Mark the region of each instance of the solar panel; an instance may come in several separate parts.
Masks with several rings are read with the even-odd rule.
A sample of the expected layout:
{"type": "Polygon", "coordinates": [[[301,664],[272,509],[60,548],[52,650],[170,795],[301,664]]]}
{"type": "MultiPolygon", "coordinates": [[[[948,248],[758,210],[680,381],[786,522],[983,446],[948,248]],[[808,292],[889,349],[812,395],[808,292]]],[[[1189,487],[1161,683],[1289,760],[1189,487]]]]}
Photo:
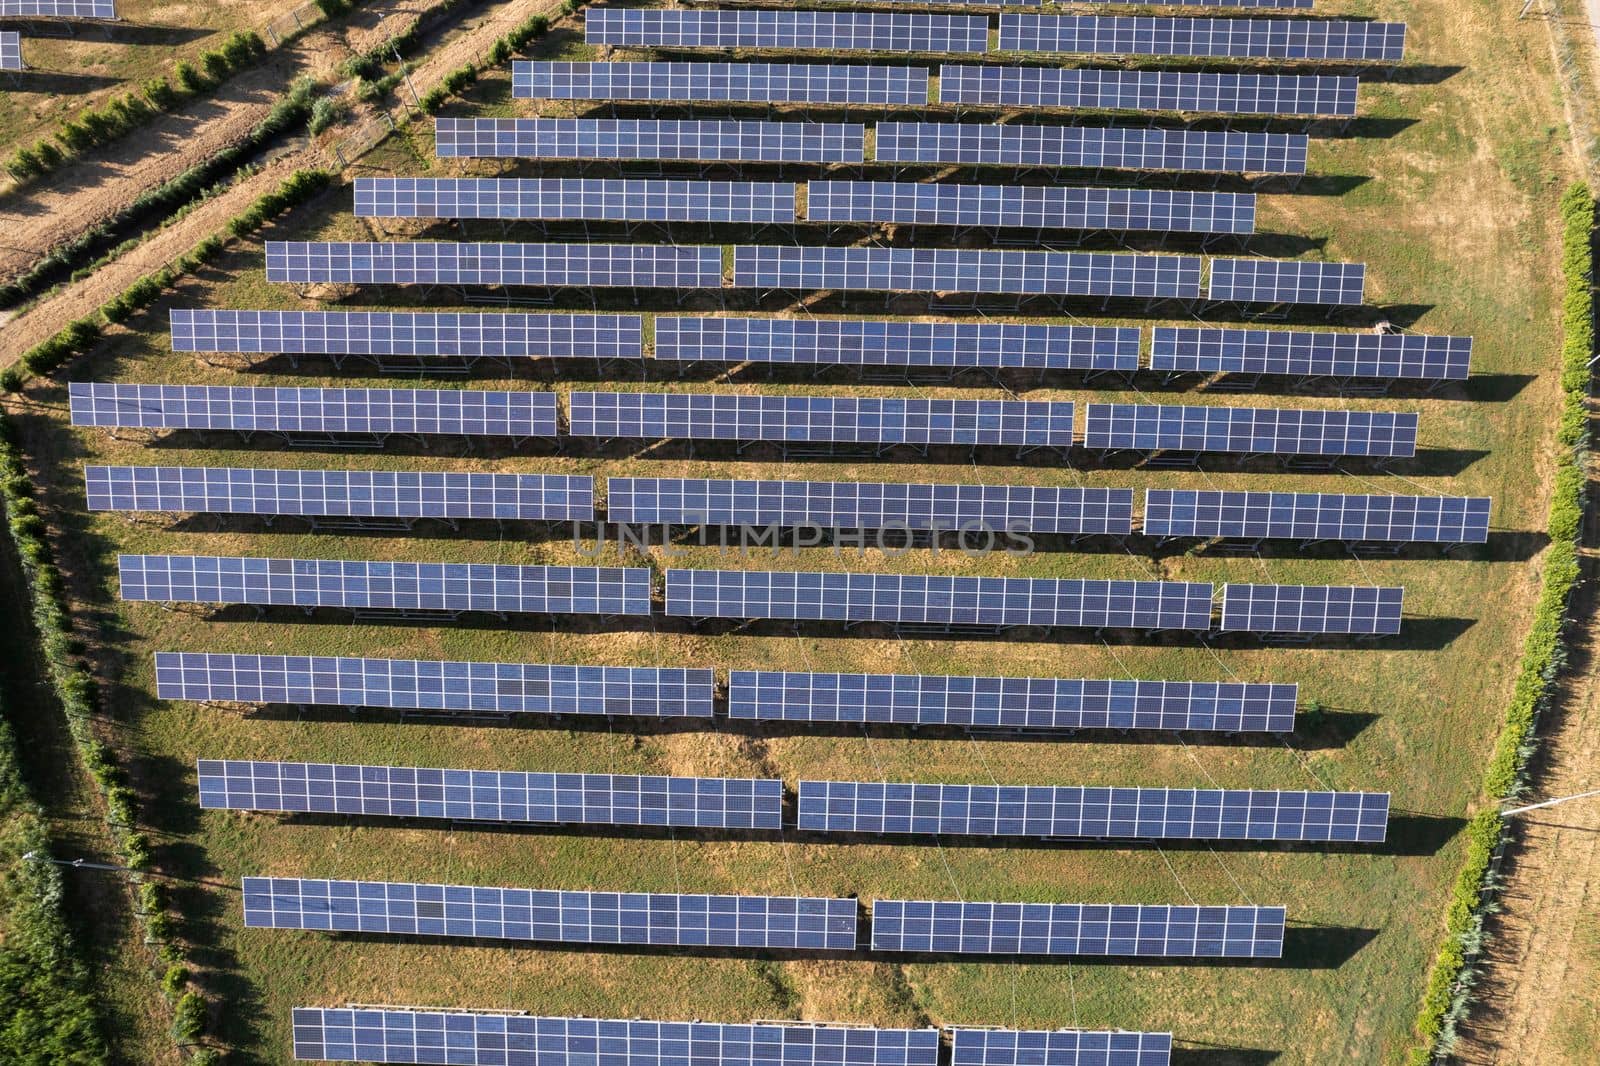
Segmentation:
{"type": "Polygon", "coordinates": [[[1150,368],[1155,371],[1349,377],[1422,380],[1463,380],[1469,377],[1472,337],[1184,327],[1155,327],[1150,368]]]}
{"type": "Polygon", "coordinates": [[[544,119],[442,118],[435,119],[436,153],[440,158],[495,158],[652,160],[657,161],[861,163],[865,157],[865,126],[861,124],[724,120],[544,119]]]}
{"type": "Polygon", "coordinates": [[[243,883],[245,925],[249,928],[282,928],[365,933],[573,943],[688,946],[726,948],[850,951],[856,947],[857,904],[854,899],[534,890],[435,884],[245,877],[243,883]]]}
{"type": "Polygon", "coordinates": [[[1302,175],[1306,172],[1309,140],[1306,135],[1244,132],[938,122],[922,123],[880,122],[875,125],[875,161],[884,162],[1129,170],[1302,175]]]}
{"type": "Polygon", "coordinates": [[[650,571],[642,568],[619,568],[427,563],[119,554],[118,560],[122,600],[130,601],[180,602],[425,611],[429,610],[620,615],[650,614],[650,571]]]}
{"type": "Polygon", "coordinates": [[[513,97],[525,99],[811,103],[925,106],[928,101],[929,73],[925,68],[892,66],[718,63],[702,62],[517,62],[513,66],[513,97]]]}
{"type": "Polygon", "coordinates": [[[986,17],[934,14],[921,15],[780,10],[647,10],[597,6],[585,12],[585,41],[591,45],[640,47],[899,52],[981,53],[988,49],[989,22],[986,17]]]}
{"type": "Polygon", "coordinates": [[[929,834],[1063,838],[1231,840],[1380,843],[1385,840],[1390,800],[1389,793],[1141,788],[968,785],[800,780],[798,784],[798,829],[830,833],[929,834]]]}
{"type": "Polygon", "coordinates": [[[1139,368],[1140,330],[1136,328],[855,319],[851,320],[656,316],[654,356],[658,359],[888,366],[1021,368],[1134,371],[1139,368]]]}
{"type": "Polygon", "coordinates": [[[1085,69],[956,65],[951,64],[940,67],[939,94],[940,103],[1019,108],[1053,108],[1267,115],[1350,116],[1356,113],[1358,79],[1351,77],[1085,69]]]}
{"type": "Polygon", "coordinates": [[[1071,446],[1074,407],[1071,403],[971,400],[865,399],[758,395],[574,392],[569,395],[569,434],[582,437],[649,439],[701,439],[790,442],[998,446],[1071,446]]]}
{"type": "Polygon", "coordinates": [[[311,763],[199,759],[197,769],[200,808],[557,825],[611,825],[761,830],[782,828],[783,782],[778,779],[747,779],[566,773],[538,773],[311,763]]]}
{"type": "Polygon", "coordinates": [[[1403,58],[1406,24],[1365,21],[1001,14],[999,21],[998,50],[1136,56],[1243,58],[1291,60],[1398,62],[1403,58]]]}
{"type": "MultiPolygon", "coordinates": [[[[293,1012],[294,1050],[296,1060],[353,1060],[388,1063],[494,1063],[500,1066],[680,1066],[691,1062],[698,1066],[937,1066],[940,1034],[934,1029],[906,1030],[798,1024],[733,1025],[713,1023],[549,1017],[449,1010],[296,1008],[293,1012]]],[[[1166,1066],[1142,1061],[1136,1066],[1166,1066]]],[[[1068,1066],[1053,1060],[1047,1066],[1068,1066]]]]}
{"type": "Polygon", "coordinates": [[[0,31],[0,70],[13,71],[21,71],[26,68],[21,55],[21,39],[19,33],[0,31]]]}
{"type": "Polygon", "coordinates": [[[1047,626],[1199,630],[1210,629],[1212,584],[1184,582],[909,576],[883,574],[698,570],[674,569],[667,572],[666,613],[671,616],[859,622],[868,621],[932,625],[1047,626]]]}
{"type": "Polygon", "coordinates": [[[1253,302],[1359,305],[1363,299],[1365,265],[1357,263],[1337,263],[1241,258],[1212,258],[1210,262],[1209,299],[1246,303],[1253,302]]]}
{"type": "Polygon", "coordinates": [[[1071,534],[1127,534],[1131,532],[1133,489],[1045,488],[1027,486],[609,477],[606,520],[619,523],[810,526],[839,529],[947,530],[1071,534]]]}
{"type": "Polygon", "coordinates": [[[1412,457],[1416,453],[1417,415],[1400,413],[1170,405],[1091,404],[1087,405],[1085,447],[1098,450],[1178,451],[1321,456],[1412,457]]]}
{"type": "Polygon", "coordinates": [[[159,699],[309,705],[506,714],[564,714],[710,718],[713,713],[714,678],[712,670],[602,667],[489,662],[433,661],[268,655],[157,652],[154,658],[159,699]]]}
{"type": "Polygon", "coordinates": [[[809,221],[923,224],[961,226],[1250,234],[1255,228],[1255,196],[1250,194],[1107,188],[941,184],[875,181],[813,181],[808,184],[806,214],[809,221]]]}
{"type": "Polygon", "coordinates": [[[538,244],[423,242],[266,242],[267,281],[271,282],[450,285],[506,285],[612,287],[716,288],[722,285],[722,255],[719,247],[628,244],[538,244]]]}
{"type": "Polygon", "coordinates": [[[796,219],[795,186],[791,183],[771,183],[646,179],[514,179],[356,178],[356,216],[367,217],[478,219],[791,223],[796,219]]]}
{"type": "Polygon", "coordinates": [[[140,512],[149,511],[330,517],[446,518],[583,521],[594,520],[593,480],[588,476],[229,468],[88,466],[84,469],[89,510],[140,512]]]}
{"type": "Polygon", "coordinates": [[[1222,627],[1223,632],[1379,635],[1397,635],[1401,629],[1404,589],[1400,587],[1357,586],[1313,586],[1227,583],[1223,588],[1222,627]]]}
{"type": "Polygon", "coordinates": [[[549,392],[358,388],[354,389],[100,384],[75,382],[69,385],[72,425],[84,426],[232,430],[241,432],[399,434],[530,437],[556,435],[557,396],[549,392]]]}
{"type": "Polygon", "coordinates": [[[114,0],[0,0],[0,17],[15,18],[48,18],[117,20],[114,0]]]}
{"type": "Polygon", "coordinates": [[[934,901],[877,899],[872,902],[871,946],[873,951],[954,954],[1055,956],[1269,959],[1282,958],[1285,921],[1284,907],[1128,905],[934,901]]]}
{"type": "Polygon", "coordinates": [[[1011,729],[1128,729],[1284,733],[1293,731],[1298,688],[1295,684],[1227,683],[1049,678],[732,671],[729,686],[729,716],[734,719],[917,725],[1011,729]]]}
{"type": "Polygon", "coordinates": [[[539,313],[367,312],[174,309],[169,313],[173,351],[407,356],[492,357],[638,358],[642,356],[642,317],[634,315],[539,313]]]}
{"type": "Polygon", "coordinates": [[[1254,538],[1460,544],[1488,542],[1491,499],[1484,497],[1409,496],[1153,489],[1146,492],[1143,529],[1148,536],[1254,538]]]}
{"type": "Polygon", "coordinates": [[[1058,1030],[1049,1031],[958,1028],[952,1030],[952,1066],[1171,1066],[1172,1034],[1149,1032],[1058,1030]]]}
{"type": "Polygon", "coordinates": [[[1201,259],[1196,256],[913,248],[752,246],[734,247],[733,287],[762,289],[995,293],[999,294],[1198,299],[1201,259]]]}

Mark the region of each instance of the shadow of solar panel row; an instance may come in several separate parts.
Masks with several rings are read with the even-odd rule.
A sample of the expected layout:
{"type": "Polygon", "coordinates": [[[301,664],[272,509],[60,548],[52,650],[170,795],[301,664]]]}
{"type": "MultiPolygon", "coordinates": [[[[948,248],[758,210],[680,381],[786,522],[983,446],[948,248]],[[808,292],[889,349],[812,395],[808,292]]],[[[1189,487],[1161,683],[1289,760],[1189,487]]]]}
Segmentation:
{"type": "Polygon", "coordinates": [[[1404,592],[1403,587],[1351,586],[1315,586],[1227,583],[1223,588],[1221,628],[1223,632],[1271,633],[1319,635],[1395,635],[1401,630],[1404,592]]]}
{"type": "Polygon", "coordinates": [[[308,705],[505,714],[563,714],[709,718],[713,715],[714,679],[712,670],[574,666],[513,663],[156,652],[157,697],[176,700],[308,705]]]}
{"type": "Polygon", "coordinates": [[[637,47],[907,52],[978,53],[988,50],[989,20],[982,16],[776,10],[645,10],[596,6],[585,11],[585,39],[588,44],[637,47]]]}
{"type": "Polygon", "coordinates": [[[1171,1066],[1172,1033],[1124,1031],[1035,1030],[1029,1031],[998,1029],[955,1028],[951,1030],[952,1042],[951,1066],[1171,1066]]]}
{"type": "Polygon", "coordinates": [[[174,352],[213,352],[492,357],[642,358],[642,317],[634,315],[543,313],[364,312],[173,309],[170,313],[171,342],[174,352]]]}
{"type": "Polygon", "coordinates": [[[243,884],[245,927],[555,942],[851,951],[856,948],[857,906],[855,899],[556,891],[430,884],[246,877],[243,884]]]}
{"type": "Polygon", "coordinates": [[[630,221],[680,221],[746,223],[794,223],[797,213],[795,184],[652,179],[514,179],[356,178],[356,217],[630,221]]]}
{"type": "Polygon", "coordinates": [[[1094,450],[1179,451],[1314,456],[1413,457],[1416,452],[1418,416],[1414,413],[1371,412],[1203,406],[1107,404],[1087,404],[1085,447],[1094,450]]]}
{"type": "Polygon", "coordinates": [[[938,625],[1103,627],[1148,629],[1205,630],[1211,626],[1212,584],[1184,582],[908,576],[835,572],[774,572],[671,569],[666,573],[666,615],[678,617],[840,621],[938,625]]]}
{"type": "Polygon", "coordinates": [[[1110,55],[1336,61],[1399,62],[1404,56],[1406,24],[1368,21],[1002,14],[999,20],[999,51],[1047,52],[1110,55]]]}
{"type": "Polygon", "coordinates": [[[1194,299],[1199,297],[1202,258],[1192,256],[1057,252],[856,247],[735,246],[732,286],[742,288],[803,290],[949,292],[1036,295],[1194,299]]]}
{"type": "Polygon", "coordinates": [[[11,18],[49,18],[103,20],[117,20],[114,0],[0,0],[0,17],[11,18]]]}
{"type": "Polygon", "coordinates": [[[11,71],[21,71],[26,69],[21,54],[21,39],[20,34],[13,32],[0,31],[0,70],[11,71]]]}
{"type": "Polygon", "coordinates": [[[1282,958],[1285,917],[1284,907],[1063,904],[936,901],[875,899],[872,903],[871,944],[873,951],[950,954],[1251,959],[1282,958]]]}
{"type": "Polygon", "coordinates": [[[199,759],[196,763],[200,808],[555,825],[602,825],[781,830],[784,783],[780,780],[521,772],[311,763],[199,759]]]}
{"type": "Polygon", "coordinates": [[[802,780],[798,784],[798,828],[803,831],[885,834],[931,834],[1065,838],[1168,839],[1383,843],[1387,832],[1389,793],[925,784],[802,780]]]}
{"type": "Polygon", "coordinates": [[[650,612],[650,571],[642,568],[531,566],[124,554],[118,556],[121,599],[129,601],[178,602],[426,611],[483,611],[497,613],[558,613],[647,616],[650,612]]]}
{"type": "Polygon", "coordinates": [[[729,684],[729,717],[736,719],[916,725],[1009,729],[1130,729],[1285,733],[1293,731],[1298,687],[1294,684],[1232,683],[1047,678],[732,671],[729,684]]]}
{"type": "Polygon", "coordinates": [[[719,162],[779,162],[862,163],[865,159],[865,126],[861,124],[757,121],[753,120],[663,120],[439,118],[435,120],[436,154],[442,158],[505,158],[719,162]]]}
{"type": "Polygon", "coordinates": [[[594,521],[593,479],[586,476],[236,468],[86,466],[85,475],[88,508],[93,511],[166,512],[325,517],[450,518],[594,521]]]}
{"type": "Polygon", "coordinates": [[[809,221],[924,224],[958,226],[1249,234],[1255,231],[1255,195],[1249,194],[1110,188],[942,184],[866,181],[812,181],[807,184],[806,216],[809,221]]]}
{"type": "Polygon", "coordinates": [[[940,103],[1022,108],[1050,108],[1301,116],[1350,116],[1356,113],[1358,79],[1347,77],[983,66],[946,64],[940,67],[939,96],[940,103]]]}
{"type": "Polygon", "coordinates": [[[1231,492],[1204,490],[1151,490],[1146,490],[1143,531],[1148,536],[1247,538],[1453,544],[1488,542],[1491,499],[1486,497],[1435,497],[1273,492],[1231,492]]]}
{"type": "Polygon", "coordinates": [[[136,385],[74,382],[68,386],[72,424],[77,426],[254,431],[289,433],[385,433],[528,437],[556,435],[557,399],[554,393],[519,391],[440,390],[415,388],[370,389],[136,385]]]}
{"type": "Polygon", "coordinates": [[[1256,302],[1344,305],[1360,305],[1363,299],[1365,264],[1234,258],[1212,258],[1211,263],[1207,299],[1245,303],[1256,302]]]}
{"type": "MultiPolygon", "coordinates": [[[[293,1012],[294,1055],[297,1060],[326,1060],[459,1066],[463,1063],[505,1066],[939,1066],[939,1031],[934,1029],[913,1030],[795,1024],[732,1024],[553,1017],[478,1012],[381,1009],[295,1008],[293,1012]]],[[[1166,1066],[1142,1061],[1136,1066],[1166,1066]]],[[[1072,1066],[1051,1060],[1048,1066],[1072,1066]]]]}
{"type": "Polygon", "coordinates": [[[663,360],[948,367],[958,366],[1130,371],[1139,369],[1140,329],[1134,328],[854,319],[850,320],[657,316],[655,320],[654,356],[663,360]]]}
{"type": "Polygon", "coordinates": [[[1149,171],[1305,175],[1309,140],[1304,134],[1090,127],[1068,127],[946,122],[928,123],[879,122],[875,126],[874,160],[881,162],[923,163],[1149,171]]]}
{"type": "Polygon", "coordinates": [[[1070,446],[1072,440],[1073,404],[1017,401],[861,399],[755,395],[574,392],[569,395],[569,431],[571,436],[640,439],[704,439],[749,441],[967,445],[1070,446]]]}
{"type": "Polygon", "coordinates": [[[542,244],[439,242],[268,242],[266,246],[267,281],[285,283],[325,283],[454,285],[516,285],[606,287],[716,288],[722,286],[722,255],[720,247],[631,244],[542,244]]]}
{"type": "Polygon", "coordinates": [[[813,526],[834,529],[963,530],[971,533],[1017,531],[1063,534],[1130,534],[1132,527],[1133,489],[1046,488],[1027,486],[609,477],[606,520],[615,523],[656,524],[813,526]]]}
{"type": "Polygon", "coordinates": [[[513,97],[523,99],[817,103],[925,106],[929,98],[929,71],[918,67],[690,62],[517,62],[513,66],[513,97]]]}
{"type": "Polygon", "coordinates": [[[1155,327],[1150,367],[1153,371],[1351,377],[1422,380],[1464,380],[1469,376],[1472,347],[1472,337],[1185,327],[1155,327]]]}

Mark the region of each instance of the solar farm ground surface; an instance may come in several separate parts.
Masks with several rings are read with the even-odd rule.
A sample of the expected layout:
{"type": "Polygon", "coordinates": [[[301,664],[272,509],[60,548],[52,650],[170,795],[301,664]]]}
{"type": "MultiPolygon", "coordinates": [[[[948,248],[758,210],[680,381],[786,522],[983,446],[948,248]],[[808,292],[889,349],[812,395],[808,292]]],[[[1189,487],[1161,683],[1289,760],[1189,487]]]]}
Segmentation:
{"type": "MultiPolygon", "coordinates": [[[[389,449],[333,454],[186,436],[159,447],[65,426],[65,386],[32,387],[18,413],[79,596],[113,642],[102,650],[117,746],[132,751],[163,861],[196,882],[183,902],[227,988],[224,1032],[259,1061],[283,1061],[291,1006],[358,1000],[604,1016],[1169,1029],[1206,1064],[1385,1062],[1399,1057],[1462,847],[1458,834],[1503,708],[1536,583],[1556,395],[1556,198],[1570,165],[1543,26],[1514,21],[1514,12],[1419,0],[1407,5],[1338,5],[1322,11],[1407,18],[1421,76],[1362,87],[1362,121],[1346,137],[1313,141],[1310,177],[1297,192],[1262,195],[1260,230],[1326,240],[1322,257],[1368,263],[1368,296],[1419,331],[1475,335],[1474,379],[1433,394],[1350,399],[1328,393],[1197,394],[1141,374],[1139,388],[1069,376],[1011,382],[1025,400],[1225,403],[1421,411],[1422,454],[1385,472],[1299,473],[1211,458],[1201,472],[1062,462],[1056,457],[783,460],[773,449],[629,452],[589,445],[566,453],[389,449]],[[730,559],[700,548],[656,565],[1024,576],[1405,585],[1408,617],[1403,637],[1371,644],[1277,647],[1099,640],[1088,634],[1011,633],[997,639],[898,639],[879,628],[695,632],[658,617],[655,625],[358,623],[337,615],[208,616],[116,600],[117,551],[535,564],[582,562],[563,532],[423,525],[410,534],[309,534],[295,521],[153,522],[83,514],[82,463],[507,471],[628,476],[738,477],[1493,495],[1495,534],[1487,547],[1356,559],[1340,549],[1278,545],[1259,558],[1171,552],[1139,558],[1107,545],[971,559],[954,552],[730,559]],[[531,770],[799,778],[1392,790],[1397,816],[1381,849],[1036,847],[751,840],[299,822],[195,810],[195,758],[282,759],[531,770]],[[155,700],[151,654],[158,649],[760,669],[1300,681],[1304,719],[1291,742],[1083,736],[1046,742],[743,728],[661,733],[620,723],[580,731],[410,722],[334,709],[268,718],[155,700]],[[1264,967],[783,959],[390,942],[241,928],[237,880],[245,874],[452,882],[531,887],[983,900],[1284,904],[1291,926],[1283,964],[1264,967]]],[[[402,382],[312,360],[245,374],[168,351],[166,307],[307,308],[315,306],[264,280],[262,244],[245,242],[74,370],[75,379],[142,383],[392,385],[402,382]]],[[[481,372],[472,387],[694,389],[803,395],[1005,398],[991,381],[862,384],[851,372],[756,372],[725,381],[562,364],[503,381],[481,372]]],[[[273,226],[270,239],[383,240],[354,218],[348,187],[273,226]]],[[[496,170],[434,163],[428,126],[417,125],[366,160],[397,175],[482,175],[496,170]]],[[[500,70],[446,114],[529,115],[500,70]]],[[[437,307],[454,296],[364,292],[347,307],[437,307]]],[[[716,298],[653,295],[644,312],[716,313],[716,298]]],[[[590,58],[578,34],[558,27],[541,58],[590,58]]],[[[793,311],[730,293],[733,312],[793,311]]],[[[602,308],[632,311],[631,298],[601,294],[602,308]]],[[[1293,255],[1294,243],[1266,240],[1251,247],[1293,255]]],[[[853,303],[849,313],[883,314],[880,301],[853,303]]],[[[1147,317],[1103,324],[1191,324],[1147,317]]],[[[502,239],[484,223],[468,239],[502,239]]]]}

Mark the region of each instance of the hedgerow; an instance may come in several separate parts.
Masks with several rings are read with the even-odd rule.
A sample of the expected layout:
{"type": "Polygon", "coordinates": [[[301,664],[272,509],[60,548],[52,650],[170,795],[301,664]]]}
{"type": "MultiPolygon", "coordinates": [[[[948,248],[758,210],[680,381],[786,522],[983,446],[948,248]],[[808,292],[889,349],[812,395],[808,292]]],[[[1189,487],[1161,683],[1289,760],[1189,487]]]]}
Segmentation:
{"type": "MultiPolygon", "coordinates": [[[[520,51],[531,41],[544,36],[548,32],[549,19],[542,15],[533,15],[493,42],[485,58],[485,66],[497,66],[505,62],[512,54],[520,51]]],[[[419,102],[419,107],[428,114],[435,114],[451,96],[459,94],[475,82],[480,72],[479,66],[469,62],[447,74],[440,84],[425,94],[419,102]]],[[[582,5],[570,0],[562,5],[562,14],[572,14],[582,5]]]]}

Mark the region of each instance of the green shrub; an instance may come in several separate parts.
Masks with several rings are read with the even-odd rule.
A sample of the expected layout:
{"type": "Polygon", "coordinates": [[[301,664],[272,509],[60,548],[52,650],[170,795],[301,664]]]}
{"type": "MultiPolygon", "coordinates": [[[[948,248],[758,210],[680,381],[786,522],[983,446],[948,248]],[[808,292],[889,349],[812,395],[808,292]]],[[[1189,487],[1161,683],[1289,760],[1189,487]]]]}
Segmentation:
{"type": "Polygon", "coordinates": [[[208,1008],[205,998],[193,990],[184,993],[179,999],[174,1011],[173,1035],[181,1044],[191,1044],[196,1042],[204,1035],[208,1008]]]}
{"type": "Polygon", "coordinates": [[[180,102],[181,96],[163,76],[147,81],[142,88],[143,95],[156,109],[164,111],[172,109],[180,102]]]}
{"type": "Polygon", "coordinates": [[[175,963],[168,966],[162,977],[162,991],[169,1001],[175,1001],[183,995],[190,978],[190,971],[184,963],[175,963]]]}
{"type": "Polygon", "coordinates": [[[512,51],[512,46],[506,38],[500,38],[495,41],[487,54],[486,61],[490,66],[498,66],[504,63],[510,58],[512,51]]]}
{"type": "Polygon", "coordinates": [[[230,73],[230,66],[226,56],[222,52],[214,50],[204,52],[200,56],[201,65],[209,81],[213,84],[222,80],[230,73]]]}
{"type": "Polygon", "coordinates": [[[79,120],[68,120],[56,131],[56,137],[65,147],[74,152],[81,151],[91,146],[93,142],[93,133],[79,120]]]}
{"type": "Polygon", "coordinates": [[[210,87],[204,76],[189,61],[181,60],[174,65],[174,74],[180,87],[184,93],[191,95],[201,93],[210,87]]]}
{"type": "Polygon", "coordinates": [[[450,94],[440,86],[436,86],[423,95],[418,105],[425,113],[432,114],[437,113],[447,100],[450,94]]]}
{"type": "Polygon", "coordinates": [[[316,0],[316,4],[326,18],[331,19],[336,18],[351,11],[354,6],[353,0],[316,0]]]}
{"type": "Polygon", "coordinates": [[[212,1048],[198,1048],[191,1053],[188,1059],[188,1066],[218,1066],[223,1060],[220,1052],[212,1048]]]}
{"type": "Polygon", "coordinates": [[[20,145],[6,163],[6,169],[12,176],[20,181],[44,173],[44,167],[36,149],[20,145]]]}
{"type": "Polygon", "coordinates": [[[308,122],[308,131],[311,136],[316,136],[337,122],[346,110],[345,105],[340,101],[330,97],[321,97],[312,107],[308,122]]]}
{"type": "Polygon", "coordinates": [[[46,170],[52,170],[64,162],[65,158],[60,149],[53,143],[47,140],[42,140],[35,146],[35,150],[46,170]]]}
{"type": "Polygon", "coordinates": [[[442,86],[448,94],[457,95],[476,81],[478,72],[474,64],[469,62],[448,73],[442,81],[442,86]]]}

